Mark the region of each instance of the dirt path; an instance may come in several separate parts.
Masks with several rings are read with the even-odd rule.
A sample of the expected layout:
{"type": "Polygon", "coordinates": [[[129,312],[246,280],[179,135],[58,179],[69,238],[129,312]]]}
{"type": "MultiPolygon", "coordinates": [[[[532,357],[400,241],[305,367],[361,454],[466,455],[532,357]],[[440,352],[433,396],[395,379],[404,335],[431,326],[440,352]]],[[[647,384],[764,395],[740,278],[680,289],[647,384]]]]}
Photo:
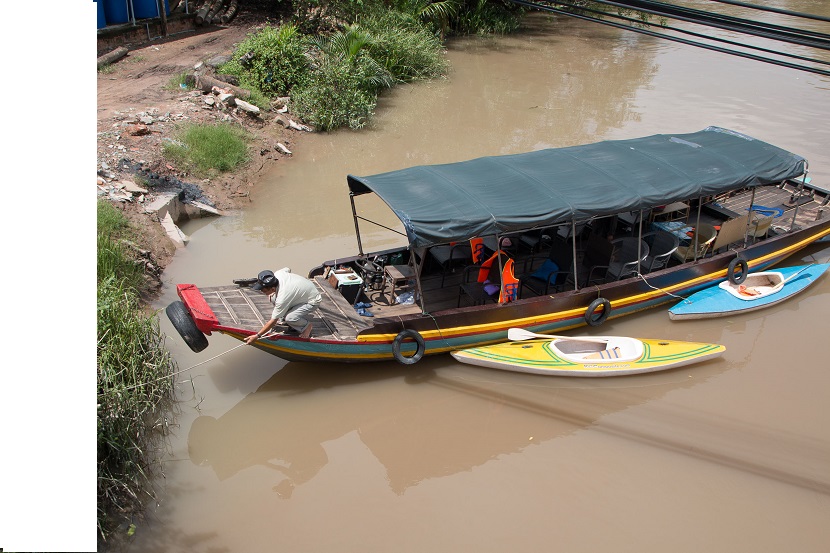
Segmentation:
{"type": "MultiPolygon", "coordinates": [[[[252,201],[251,193],[259,174],[272,164],[285,162],[289,157],[276,146],[279,142],[292,151],[304,132],[287,129],[275,122],[276,112],[266,112],[257,117],[207,104],[203,95],[195,90],[169,89],[171,80],[183,73],[192,73],[196,65],[223,55],[231,55],[236,47],[246,36],[267,24],[277,24],[264,16],[242,13],[227,27],[214,27],[131,47],[128,55],[97,74],[97,160],[98,184],[105,186],[131,181],[142,187],[143,174],[151,174],[159,179],[150,182],[184,182],[197,185],[210,203],[223,212],[242,209],[252,201]],[[179,124],[197,122],[226,122],[244,126],[255,138],[250,147],[251,161],[239,171],[208,180],[197,179],[162,158],[163,140],[170,139],[179,124]],[[137,174],[125,166],[124,159],[130,160],[134,166],[140,161],[146,173],[137,174]]],[[[138,246],[150,252],[155,265],[161,269],[173,258],[176,248],[162,227],[156,214],[146,212],[145,208],[153,199],[153,188],[147,188],[147,195],[134,194],[134,201],[113,203],[141,230],[138,246]]]]}

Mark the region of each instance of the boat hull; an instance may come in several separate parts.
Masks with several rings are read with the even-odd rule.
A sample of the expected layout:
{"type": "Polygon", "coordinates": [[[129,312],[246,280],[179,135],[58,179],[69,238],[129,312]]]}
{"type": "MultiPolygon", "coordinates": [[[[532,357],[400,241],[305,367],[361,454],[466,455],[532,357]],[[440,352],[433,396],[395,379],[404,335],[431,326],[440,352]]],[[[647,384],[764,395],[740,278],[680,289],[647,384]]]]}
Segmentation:
{"type": "MultiPolygon", "coordinates": [[[[670,303],[727,279],[729,263],[736,257],[733,250],[695,262],[669,267],[646,275],[551,295],[528,298],[508,303],[465,307],[393,318],[375,318],[369,327],[358,332],[353,339],[303,339],[293,336],[278,336],[257,341],[253,347],[290,361],[359,363],[363,362],[400,360],[395,353],[395,340],[403,330],[415,330],[423,341],[423,347],[411,340],[399,341],[399,356],[411,359],[413,355],[432,355],[507,341],[507,330],[513,326],[539,333],[558,333],[588,325],[586,314],[591,303],[599,297],[609,300],[611,307],[608,319],[614,319],[670,303]]],[[[830,233],[830,218],[813,226],[764,240],[742,250],[740,256],[747,261],[750,272],[769,268],[830,233]]],[[[253,332],[249,329],[230,325],[220,325],[193,285],[178,285],[179,295],[187,306],[200,330],[206,334],[217,331],[243,340],[253,332]]]]}
{"type": "Polygon", "coordinates": [[[804,291],[818,280],[830,268],[830,264],[816,264],[812,265],[776,268],[775,272],[780,273],[784,280],[783,286],[777,292],[750,299],[741,299],[722,287],[723,283],[719,286],[712,286],[693,294],[669,309],[669,315],[672,320],[687,320],[722,317],[750,312],[773,306],[786,300],[804,291]]]}
{"type": "Polygon", "coordinates": [[[723,345],[667,340],[642,339],[642,355],[635,359],[625,360],[612,359],[606,360],[580,360],[570,359],[560,353],[554,346],[557,340],[547,340],[517,341],[451,352],[452,356],[458,361],[468,364],[489,368],[519,372],[557,376],[598,377],[620,376],[660,371],[700,362],[721,356],[725,350],[723,345]]]}

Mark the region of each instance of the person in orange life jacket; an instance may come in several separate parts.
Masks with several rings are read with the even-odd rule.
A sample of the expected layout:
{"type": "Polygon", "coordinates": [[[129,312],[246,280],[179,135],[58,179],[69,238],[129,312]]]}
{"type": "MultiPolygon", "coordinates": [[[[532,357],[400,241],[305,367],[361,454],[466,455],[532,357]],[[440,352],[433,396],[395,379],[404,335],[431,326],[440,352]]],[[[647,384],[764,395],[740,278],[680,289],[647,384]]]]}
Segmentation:
{"type": "Polygon", "coordinates": [[[271,317],[257,333],[246,338],[245,342],[250,345],[267,333],[275,324],[287,324],[290,328],[283,334],[292,335],[297,335],[302,338],[310,337],[312,329],[312,324],[307,318],[321,301],[321,296],[316,286],[309,280],[301,276],[291,273],[289,268],[282,268],[275,273],[269,270],[265,270],[259,273],[256,283],[250,287],[255,290],[259,290],[268,295],[270,300],[274,307],[271,317]]]}

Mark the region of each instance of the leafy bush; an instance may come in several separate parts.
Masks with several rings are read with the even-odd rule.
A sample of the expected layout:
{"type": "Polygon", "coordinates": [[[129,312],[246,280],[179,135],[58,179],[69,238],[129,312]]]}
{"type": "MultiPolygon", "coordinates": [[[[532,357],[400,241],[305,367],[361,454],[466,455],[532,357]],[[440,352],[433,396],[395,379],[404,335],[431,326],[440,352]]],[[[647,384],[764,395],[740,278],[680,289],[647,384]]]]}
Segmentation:
{"type": "Polygon", "coordinates": [[[176,134],[177,142],[166,142],[163,149],[163,153],[167,158],[172,160],[200,175],[207,175],[218,172],[230,171],[248,160],[247,143],[250,137],[243,129],[226,124],[191,124],[180,128],[176,134]]]}
{"type": "Polygon", "coordinates": [[[519,28],[522,16],[526,13],[525,9],[513,4],[505,3],[489,0],[466,0],[464,8],[460,10],[452,25],[452,30],[459,35],[474,34],[484,35],[489,34],[509,34],[514,32],[519,28]]]}
{"type": "Polygon", "coordinates": [[[361,21],[361,25],[370,32],[373,38],[367,47],[371,56],[386,68],[397,81],[406,82],[437,77],[446,73],[448,65],[444,57],[440,39],[421,24],[415,15],[394,11],[387,11],[382,14],[369,16],[361,21]]]}
{"type": "Polygon", "coordinates": [[[268,26],[257,33],[249,36],[236,49],[233,59],[219,68],[220,72],[235,75],[240,78],[240,85],[257,90],[268,96],[288,95],[296,85],[305,83],[309,74],[308,60],[306,56],[307,45],[305,36],[300,34],[296,26],[288,24],[276,28],[268,26]]]}
{"type": "Polygon", "coordinates": [[[316,73],[313,81],[308,85],[295,90],[292,96],[293,111],[305,121],[324,131],[346,126],[355,129],[363,127],[373,114],[376,103],[376,94],[367,89],[365,77],[354,71],[354,67],[349,62],[325,63],[316,73]]]}

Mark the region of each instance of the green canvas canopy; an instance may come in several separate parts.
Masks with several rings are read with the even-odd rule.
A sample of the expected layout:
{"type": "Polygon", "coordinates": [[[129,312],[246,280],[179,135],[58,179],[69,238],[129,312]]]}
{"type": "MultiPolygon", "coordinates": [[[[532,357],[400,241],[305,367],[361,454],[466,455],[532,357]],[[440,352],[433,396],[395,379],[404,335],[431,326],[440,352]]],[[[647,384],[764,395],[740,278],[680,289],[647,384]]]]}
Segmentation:
{"type": "Polygon", "coordinates": [[[349,190],[356,195],[374,192],[393,210],[402,223],[412,247],[423,247],[476,237],[508,233],[594,217],[655,207],[673,202],[714,195],[732,190],[780,182],[804,174],[806,159],[772,145],[737,132],[717,127],[709,127],[693,134],[657,135],[636,139],[605,141],[587,145],[541,150],[522,154],[484,157],[450,164],[420,166],[364,177],[348,175],[349,190]]]}

